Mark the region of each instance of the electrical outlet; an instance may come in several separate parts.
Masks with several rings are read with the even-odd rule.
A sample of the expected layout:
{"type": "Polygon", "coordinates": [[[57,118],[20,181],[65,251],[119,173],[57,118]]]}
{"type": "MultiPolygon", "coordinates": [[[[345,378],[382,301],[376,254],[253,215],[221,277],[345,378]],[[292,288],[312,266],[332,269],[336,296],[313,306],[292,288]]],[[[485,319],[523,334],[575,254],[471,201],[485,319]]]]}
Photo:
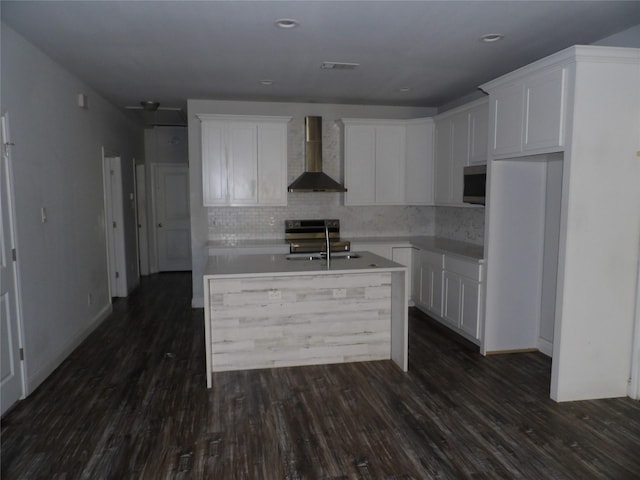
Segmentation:
{"type": "Polygon", "coordinates": [[[88,293],[87,300],[88,305],[91,306],[93,302],[92,293],[88,293]]]}

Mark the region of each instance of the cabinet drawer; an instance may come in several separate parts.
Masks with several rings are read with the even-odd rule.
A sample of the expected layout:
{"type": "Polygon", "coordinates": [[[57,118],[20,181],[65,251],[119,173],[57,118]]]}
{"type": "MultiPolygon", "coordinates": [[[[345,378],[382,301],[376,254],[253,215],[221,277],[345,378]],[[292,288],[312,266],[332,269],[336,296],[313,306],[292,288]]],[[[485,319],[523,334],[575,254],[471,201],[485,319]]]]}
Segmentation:
{"type": "Polygon", "coordinates": [[[447,271],[453,272],[465,277],[478,281],[482,280],[481,264],[477,262],[465,260],[447,255],[444,259],[444,269],[447,271]]]}

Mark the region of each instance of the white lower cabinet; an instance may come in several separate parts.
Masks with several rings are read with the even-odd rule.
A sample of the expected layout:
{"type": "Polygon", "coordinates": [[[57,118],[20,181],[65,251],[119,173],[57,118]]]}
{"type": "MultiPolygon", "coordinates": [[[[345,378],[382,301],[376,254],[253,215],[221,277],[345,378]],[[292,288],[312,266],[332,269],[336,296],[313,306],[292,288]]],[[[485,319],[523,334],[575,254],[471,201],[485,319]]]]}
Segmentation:
{"type": "Polygon", "coordinates": [[[443,268],[444,254],[438,253],[425,250],[421,250],[420,255],[420,295],[419,299],[416,303],[428,313],[438,317],[442,316],[442,304],[443,268]]]}
{"type": "Polygon", "coordinates": [[[433,318],[475,343],[479,341],[483,315],[482,294],[483,290],[482,275],[482,264],[476,260],[423,250],[420,253],[420,297],[416,303],[418,307],[433,318]]]}
{"type": "Polygon", "coordinates": [[[452,272],[444,271],[443,274],[444,296],[444,308],[443,315],[444,319],[456,327],[460,326],[461,312],[461,291],[462,293],[461,279],[460,275],[452,272]]]}
{"type": "Polygon", "coordinates": [[[460,328],[466,333],[474,338],[478,339],[480,335],[479,326],[480,328],[480,320],[482,313],[482,307],[481,300],[482,298],[481,283],[472,280],[465,277],[461,277],[461,305],[460,328]]]}
{"type": "Polygon", "coordinates": [[[475,343],[479,342],[484,315],[483,292],[483,264],[481,260],[406,245],[382,242],[361,243],[354,240],[351,245],[351,251],[368,251],[408,267],[409,273],[406,287],[408,303],[416,306],[434,319],[475,343]]]}

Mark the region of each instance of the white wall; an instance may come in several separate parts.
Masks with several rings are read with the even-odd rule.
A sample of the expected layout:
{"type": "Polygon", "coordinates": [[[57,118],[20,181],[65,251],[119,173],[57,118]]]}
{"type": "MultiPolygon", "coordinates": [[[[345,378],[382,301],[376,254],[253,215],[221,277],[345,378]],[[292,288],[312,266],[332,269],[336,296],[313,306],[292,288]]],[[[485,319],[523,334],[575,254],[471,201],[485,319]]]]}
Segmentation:
{"type": "Polygon", "coordinates": [[[308,115],[323,116],[323,169],[336,180],[342,180],[344,171],[342,156],[340,152],[340,133],[336,120],[348,117],[403,119],[434,116],[437,110],[431,108],[289,103],[217,101],[213,100],[188,100],[188,107],[192,250],[193,306],[202,306],[203,296],[202,276],[208,253],[205,245],[211,238],[225,239],[224,235],[243,235],[250,239],[253,232],[263,238],[283,238],[284,218],[340,218],[341,228],[346,237],[355,233],[374,235],[395,234],[400,235],[413,233],[434,234],[434,207],[344,207],[341,193],[289,193],[287,207],[277,207],[207,208],[202,206],[202,164],[200,150],[200,122],[196,116],[201,113],[253,115],[280,115],[293,117],[289,125],[288,156],[288,181],[292,181],[303,171],[304,117],[308,115]]]}
{"type": "Polygon", "coordinates": [[[613,35],[604,38],[598,41],[593,43],[593,45],[603,46],[624,47],[640,48],[640,24],[633,27],[613,35]]]}
{"type": "Polygon", "coordinates": [[[586,59],[576,65],[575,77],[574,110],[568,126],[568,142],[564,158],[562,226],[560,236],[558,290],[552,373],[551,396],[558,401],[625,396],[629,379],[637,287],[638,246],[640,242],[640,134],[640,50],[607,49],[611,54],[620,56],[619,63],[586,59]]]}
{"type": "Polygon", "coordinates": [[[91,89],[3,23],[1,29],[1,109],[10,116],[13,151],[19,273],[21,290],[28,393],[41,383],[77,345],[110,312],[105,233],[102,170],[102,146],[121,155],[123,167],[128,290],[138,283],[134,209],[128,195],[134,191],[133,161],[143,156],[142,130],[133,124],[119,111],[100,97],[91,89]],[[79,92],[87,95],[89,108],[85,110],[76,106],[79,92]],[[42,224],[40,213],[42,207],[46,208],[48,220],[42,224]]]}

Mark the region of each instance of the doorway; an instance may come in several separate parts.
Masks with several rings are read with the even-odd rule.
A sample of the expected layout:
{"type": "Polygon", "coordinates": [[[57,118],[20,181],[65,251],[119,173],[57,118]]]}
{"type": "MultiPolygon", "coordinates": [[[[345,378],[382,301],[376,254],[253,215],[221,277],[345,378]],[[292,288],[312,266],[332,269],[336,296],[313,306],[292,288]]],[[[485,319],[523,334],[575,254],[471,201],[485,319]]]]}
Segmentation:
{"type": "Polygon", "coordinates": [[[152,164],[153,204],[154,227],[157,265],[157,271],[188,271],[192,269],[191,260],[190,206],[189,185],[189,172],[188,165],[184,164],[164,163],[160,164],[152,164]]]}
{"type": "Polygon", "coordinates": [[[2,150],[0,170],[0,225],[1,229],[0,242],[0,393],[0,414],[4,414],[7,409],[24,396],[25,383],[21,328],[20,301],[17,262],[17,248],[11,155],[11,143],[9,133],[8,115],[4,114],[1,119],[2,143],[2,150]]]}

